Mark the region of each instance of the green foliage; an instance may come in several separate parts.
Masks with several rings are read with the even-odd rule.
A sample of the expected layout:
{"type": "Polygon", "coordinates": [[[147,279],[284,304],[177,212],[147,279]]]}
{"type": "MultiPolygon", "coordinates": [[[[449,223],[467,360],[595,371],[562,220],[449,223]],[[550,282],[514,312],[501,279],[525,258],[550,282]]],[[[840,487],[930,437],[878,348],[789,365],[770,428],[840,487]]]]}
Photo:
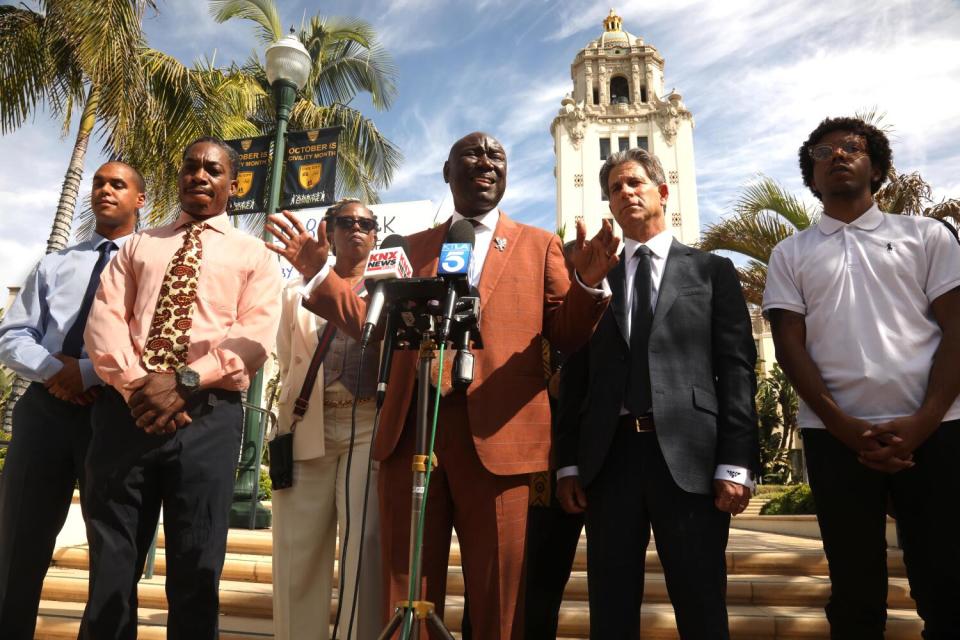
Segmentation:
{"type": "Polygon", "coordinates": [[[761,508],[760,515],[802,515],[815,514],[815,505],[811,489],[807,484],[798,484],[774,497],[761,508]]]}
{"type": "Polygon", "coordinates": [[[790,479],[792,473],[799,476],[799,470],[792,470],[789,463],[789,451],[792,447],[796,430],[798,406],[798,397],[779,365],[774,364],[771,374],[759,382],[755,399],[759,422],[759,435],[761,454],[761,477],[764,482],[783,484],[790,479]]]}
{"type": "Polygon", "coordinates": [[[259,475],[259,500],[272,500],[272,487],[267,468],[261,465],[259,475]]]}

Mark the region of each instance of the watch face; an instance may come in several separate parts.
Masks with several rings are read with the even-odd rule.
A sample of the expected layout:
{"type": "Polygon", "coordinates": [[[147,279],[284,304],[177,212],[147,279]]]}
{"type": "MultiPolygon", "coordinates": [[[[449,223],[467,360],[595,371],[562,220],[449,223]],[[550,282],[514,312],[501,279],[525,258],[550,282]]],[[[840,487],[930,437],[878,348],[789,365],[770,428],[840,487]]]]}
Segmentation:
{"type": "Polygon", "coordinates": [[[199,374],[195,371],[187,367],[183,367],[177,372],[178,382],[180,385],[188,388],[195,388],[199,386],[200,380],[199,374]]]}

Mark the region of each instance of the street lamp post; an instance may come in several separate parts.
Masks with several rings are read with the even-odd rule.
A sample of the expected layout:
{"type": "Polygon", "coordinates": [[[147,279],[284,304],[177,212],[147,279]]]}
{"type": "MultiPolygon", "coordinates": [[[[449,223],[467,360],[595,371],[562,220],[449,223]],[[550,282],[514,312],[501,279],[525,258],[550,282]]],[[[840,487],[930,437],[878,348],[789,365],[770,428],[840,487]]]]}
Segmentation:
{"type": "MultiPolygon", "coordinates": [[[[287,124],[298,91],[305,86],[311,69],[311,59],[309,53],[291,30],[290,34],[266,48],[266,75],[274,94],[277,117],[277,123],[268,196],[265,215],[276,213],[280,196],[287,124]]],[[[271,524],[271,512],[263,507],[256,497],[259,491],[260,460],[257,455],[257,443],[262,441],[261,420],[255,411],[247,411],[239,467],[230,514],[230,527],[249,527],[251,504],[255,510],[254,523],[255,528],[265,528],[271,524]]],[[[260,407],[262,401],[264,370],[260,368],[251,382],[247,395],[247,401],[260,407]]],[[[268,231],[264,230],[263,237],[266,241],[272,240],[268,231]]]]}

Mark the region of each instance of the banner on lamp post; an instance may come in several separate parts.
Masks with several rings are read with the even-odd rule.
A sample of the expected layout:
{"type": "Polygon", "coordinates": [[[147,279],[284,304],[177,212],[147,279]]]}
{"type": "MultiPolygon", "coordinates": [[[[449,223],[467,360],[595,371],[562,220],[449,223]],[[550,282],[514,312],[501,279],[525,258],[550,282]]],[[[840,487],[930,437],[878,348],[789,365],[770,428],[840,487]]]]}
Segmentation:
{"type": "Polygon", "coordinates": [[[341,126],[323,129],[289,132],[287,136],[287,143],[283,184],[280,208],[292,210],[328,205],[334,202],[338,140],[341,126]]]}
{"type": "Polygon", "coordinates": [[[225,142],[236,150],[239,156],[239,164],[237,170],[238,189],[236,195],[232,198],[228,207],[228,214],[251,214],[264,212],[266,204],[265,200],[266,186],[269,179],[271,135],[229,140],[225,142]]]}

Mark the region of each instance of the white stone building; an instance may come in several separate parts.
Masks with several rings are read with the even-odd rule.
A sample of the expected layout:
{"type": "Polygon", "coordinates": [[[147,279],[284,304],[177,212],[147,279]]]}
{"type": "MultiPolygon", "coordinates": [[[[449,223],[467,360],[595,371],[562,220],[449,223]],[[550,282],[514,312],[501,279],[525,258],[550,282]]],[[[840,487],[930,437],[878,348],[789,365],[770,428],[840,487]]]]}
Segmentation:
{"type": "Polygon", "coordinates": [[[693,117],[678,92],[664,90],[664,60],[656,48],[624,30],[621,18],[612,10],[603,23],[604,32],[577,54],[571,66],[573,91],[562,100],[560,111],[551,124],[556,156],[555,175],[557,183],[557,229],[563,229],[567,240],[574,238],[575,218],[583,216],[589,234],[595,233],[604,218],[613,218],[601,192],[598,177],[603,162],[610,153],[636,146],[645,148],[656,155],[662,163],[670,192],[666,215],[677,239],[687,244],[699,240],[699,219],[693,147],[693,117]]]}

